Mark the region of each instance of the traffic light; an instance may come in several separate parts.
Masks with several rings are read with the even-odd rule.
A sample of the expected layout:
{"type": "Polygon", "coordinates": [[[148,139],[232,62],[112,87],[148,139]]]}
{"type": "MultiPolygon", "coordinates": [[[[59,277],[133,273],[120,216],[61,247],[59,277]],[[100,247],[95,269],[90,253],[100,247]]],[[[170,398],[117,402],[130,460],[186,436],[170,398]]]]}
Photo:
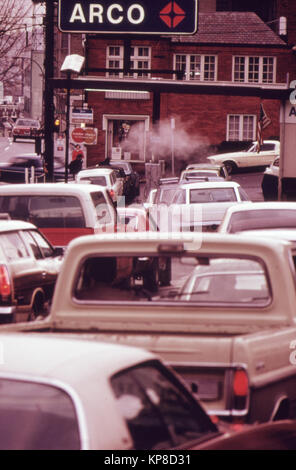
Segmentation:
{"type": "Polygon", "coordinates": [[[56,118],[54,122],[54,127],[53,131],[57,133],[61,132],[60,131],[60,119],[58,118],[56,118]]]}

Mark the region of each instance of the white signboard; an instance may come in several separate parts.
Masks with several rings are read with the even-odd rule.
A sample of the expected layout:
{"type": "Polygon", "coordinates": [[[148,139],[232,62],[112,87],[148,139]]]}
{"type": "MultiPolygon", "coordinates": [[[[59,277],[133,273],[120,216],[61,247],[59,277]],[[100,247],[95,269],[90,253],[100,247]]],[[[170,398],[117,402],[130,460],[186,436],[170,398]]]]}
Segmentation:
{"type": "Polygon", "coordinates": [[[84,123],[93,123],[93,110],[88,108],[73,108],[71,111],[71,123],[75,124],[84,123]]]}
{"type": "Polygon", "coordinates": [[[296,104],[292,104],[290,101],[286,101],[285,105],[281,107],[280,119],[280,123],[291,124],[296,124],[296,104]]]}

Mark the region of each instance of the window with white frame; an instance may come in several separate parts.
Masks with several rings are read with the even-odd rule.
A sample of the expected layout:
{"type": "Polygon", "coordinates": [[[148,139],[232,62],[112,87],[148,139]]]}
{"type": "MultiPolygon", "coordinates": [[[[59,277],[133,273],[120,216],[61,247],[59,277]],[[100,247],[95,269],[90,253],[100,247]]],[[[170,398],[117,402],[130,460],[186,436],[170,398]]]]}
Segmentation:
{"type": "Polygon", "coordinates": [[[233,82],[258,83],[275,83],[276,77],[276,60],[274,57],[254,56],[235,56],[233,59],[233,82]]]}
{"type": "MultiPolygon", "coordinates": [[[[139,70],[136,72],[132,72],[126,75],[135,78],[144,77],[150,77],[150,73],[146,72],[151,68],[151,47],[136,46],[131,47],[130,64],[131,69],[139,70]]],[[[124,46],[107,46],[107,61],[106,68],[114,69],[114,71],[109,71],[106,75],[110,77],[115,76],[122,78],[123,76],[123,72],[116,71],[116,69],[123,69],[124,61],[124,46]]]]}
{"type": "Polygon", "coordinates": [[[174,64],[175,70],[182,71],[184,80],[214,81],[216,80],[217,76],[217,56],[211,55],[198,55],[180,54],[176,54],[174,58],[174,64]]]}
{"type": "Polygon", "coordinates": [[[256,131],[256,115],[227,115],[227,141],[250,141],[255,139],[256,131]]]}

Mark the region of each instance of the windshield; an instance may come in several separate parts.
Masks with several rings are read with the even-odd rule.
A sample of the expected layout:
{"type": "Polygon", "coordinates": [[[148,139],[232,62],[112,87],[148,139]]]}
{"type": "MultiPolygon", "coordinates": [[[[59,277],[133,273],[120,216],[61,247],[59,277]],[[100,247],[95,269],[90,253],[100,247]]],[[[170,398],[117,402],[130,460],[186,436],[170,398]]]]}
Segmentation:
{"type": "Polygon", "coordinates": [[[101,176],[97,176],[95,177],[91,176],[87,177],[88,176],[80,178],[80,181],[89,181],[93,184],[99,185],[102,186],[107,186],[107,182],[105,177],[101,176]]]}
{"type": "Polygon", "coordinates": [[[21,119],[16,122],[17,127],[18,126],[22,126],[33,127],[39,127],[39,122],[37,121],[31,120],[21,119]]]}

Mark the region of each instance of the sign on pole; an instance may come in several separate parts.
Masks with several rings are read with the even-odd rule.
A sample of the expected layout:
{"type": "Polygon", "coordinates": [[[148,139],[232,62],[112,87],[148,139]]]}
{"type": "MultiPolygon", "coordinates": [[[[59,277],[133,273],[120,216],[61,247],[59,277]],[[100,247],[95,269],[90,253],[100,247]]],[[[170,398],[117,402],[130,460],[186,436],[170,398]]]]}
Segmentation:
{"type": "Polygon", "coordinates": [[[58,27],[63,32],[81,33],[136,34],[156,34],[160,35],[165,34],[181,35],[190,34],[194,34],[197,30],[197,22],[198,13],[197,0],[160,0],[156,1],[146,0],[136,1],[138,0],[105,0],[100,3],[89,0],[59,0],[58,27]]]}
{"type": "Polygon", "coordinates": [[[89,108],[73,108],[71,111],[71,123],[75,124],[80,123],[87,123],[92,124],[93,122],[93,110],[89,108]]]}

